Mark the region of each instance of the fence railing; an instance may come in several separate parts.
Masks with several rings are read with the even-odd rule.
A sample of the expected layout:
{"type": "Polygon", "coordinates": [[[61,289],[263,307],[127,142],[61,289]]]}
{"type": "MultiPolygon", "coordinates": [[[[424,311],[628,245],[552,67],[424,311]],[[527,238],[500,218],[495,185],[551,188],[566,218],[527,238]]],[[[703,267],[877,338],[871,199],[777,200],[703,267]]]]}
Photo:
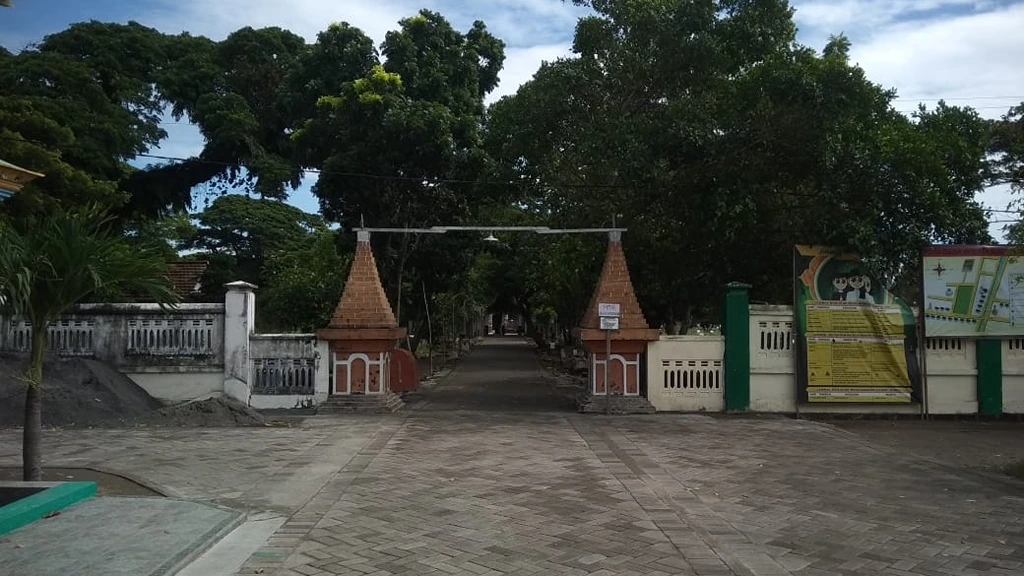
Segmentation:
{"type": "MultiPolygon", "coordinates": [[[[154,304],[85,304],[76,307],[47,328],[47,351],[59,356],[96,358],[121,368],[140,366],[188,364],[193,367],[199,365],[218,366],[223,364],[224,344],[224,304],[183,304],[173,309],[162,309],[154,304]]],[[[34,327],[22,318],[0,318],[0,351],[22,353],[30,351],[34,327]]]]}
{"type": "Polygon", "coordinates": [[[314,395],[317,370],[322,360],[316,337],[312,334],[253,334],[250,339],[252,366],[252,393],[266,395],[314,395]]]}

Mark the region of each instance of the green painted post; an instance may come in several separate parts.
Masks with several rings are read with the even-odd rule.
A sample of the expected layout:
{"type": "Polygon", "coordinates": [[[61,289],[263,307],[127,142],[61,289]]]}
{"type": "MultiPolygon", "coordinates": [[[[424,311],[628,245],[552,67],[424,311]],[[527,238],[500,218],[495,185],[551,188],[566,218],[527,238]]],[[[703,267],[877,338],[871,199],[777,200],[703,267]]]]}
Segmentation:
{"type": "Polygon", "coordinates": [[[1002,385],[1002,350],[1003,340],[995,339],[977,339],[976,343],[978,412],[984,416],[999,416],[1003,410],[1002,385]]]}
{"type": "Polygon", "coordinates": [[[749,293],[750,285],[732,281],[726,287],[723,310],[723,333],[725,340],[724,365],[724,389],[725,411],[731,412],[748,410],[750,401],[750,350],[749,293]]]}

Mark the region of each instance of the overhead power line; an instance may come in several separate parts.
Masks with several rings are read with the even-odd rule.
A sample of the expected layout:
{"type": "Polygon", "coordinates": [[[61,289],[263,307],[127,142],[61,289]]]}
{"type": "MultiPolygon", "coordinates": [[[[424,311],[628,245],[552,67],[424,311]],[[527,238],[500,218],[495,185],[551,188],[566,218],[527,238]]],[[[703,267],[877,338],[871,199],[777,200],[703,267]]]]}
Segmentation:
{"type": "MultiPolygon", "coordinates": [[[[455,179],[374,174],[302,168],[298,170],[305,174],[330,175],[384,181],[404,181],[420,183],[502,186],[516,186],[539,185],[552,188],[637,190],[642,187],[631,184],[597,184],[554,182],[529,182],[523,181],[455,179]]],[[[182,163],[186,162],[220,166],[227,168],[245,168],[244,164],[195,158],[185,158],[147,153],[139,153],[135,156],[151,159],[182,163]]],[[[11,141],[46,146],[50,144],[29,139],[0,136],[0,140],[11,141]]],[[[808,193],[786,192],[785,195],[791,197],[816,199],[816,195],[808,193]]],[[[1005,209],[981,208],[991,213],[1018,214],[1022,211],[1005,209]]],[[[991,220],[989,224],[1018,222],[1021,220],[991,220]]],[[[90,147],[77,145],[71,145],[67,147],[88,150],[96,150],[90,147]]]]}
{"type": "Polygon", "coordinates": [[[931,97],[923,98],[903,97],[892,100],[896,102],[921,101],[921,102],[954,101],[985,100],[1024,100],[1024,94],[1017,96],[973,96],[951,97],[931,97]]]}

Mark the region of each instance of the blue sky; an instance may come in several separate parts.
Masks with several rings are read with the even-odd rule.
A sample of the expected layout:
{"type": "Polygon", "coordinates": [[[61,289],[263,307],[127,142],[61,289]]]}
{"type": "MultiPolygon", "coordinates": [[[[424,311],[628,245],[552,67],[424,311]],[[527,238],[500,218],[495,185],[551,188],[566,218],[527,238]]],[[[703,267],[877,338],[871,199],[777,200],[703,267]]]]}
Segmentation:
{"type": "MultiPolygon", "coordinates": [[[[852,59],[863,66],[872,80],[899,91],[898,109],[908,111],[943,97],[953,103],[974,105],[984,116],[999,117],[1010,105],[1024,101],[1024,33],[1024,0],[792,0],[801,43],[821,49],[829,34],[843,32],[853,41],[852,59]]],[[[68,0],[15,0],[14,8],[0,11],[0,44],[14,51],[73,22],[91,19],[121,22],[135,20],[168,33],[184,31],[220,39],[241,26],[282,26],[312,40],[318,32],[334,21],[347,21],[362,29],[379,42],[398,20],[426,7],[438,11],[463,30],[478,18],[507,43],[507,60],[499,88],[491,99],[510,93],[531,77],[541,62],[568,54],[576,20],[586,11],[562,0],[180,0],[96,0],[82,3],[68,0]]],[[[186,123],[165,126],[170,136],[157,153],[178,157],[195,154],[203,143],[197,131],[186,123]]],[[[1010,199],[1006,188],[986,191],[980,198],[986,206],[1003,210],[1010,199]]],[[[306,186],[292,195],[291,202],[308,211],[318,211],[316,202],[306,186]]]]}

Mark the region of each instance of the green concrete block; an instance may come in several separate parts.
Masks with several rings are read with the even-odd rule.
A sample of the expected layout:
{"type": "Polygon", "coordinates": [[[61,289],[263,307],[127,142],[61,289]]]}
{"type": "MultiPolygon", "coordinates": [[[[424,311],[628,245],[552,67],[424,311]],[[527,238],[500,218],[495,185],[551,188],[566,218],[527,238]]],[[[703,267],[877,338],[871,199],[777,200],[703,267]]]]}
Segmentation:
{"type": "MultiPolygon", "coordinates": [[[[7,505],[0,508],[0,535],[10,532],[41,518],[47,514],[59,510],[95,495],[97,487],[95,482],[63,482],[51,486],[42,491],[7,505]]],[[[19,483],[27,486],[51,484],[49,483],[19,483]]]]}

